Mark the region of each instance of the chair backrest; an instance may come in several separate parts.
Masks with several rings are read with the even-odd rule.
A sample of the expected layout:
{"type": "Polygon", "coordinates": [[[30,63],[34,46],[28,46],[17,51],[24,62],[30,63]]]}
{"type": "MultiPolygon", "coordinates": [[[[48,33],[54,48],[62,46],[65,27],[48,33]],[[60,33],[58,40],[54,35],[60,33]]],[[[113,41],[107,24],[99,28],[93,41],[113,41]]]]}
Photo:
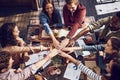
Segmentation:
{"type": "Polygon", "coordinates": [[[39,25],[40,23],[39,17],[31,17],[29,20],[29,25],[39,25]]]}

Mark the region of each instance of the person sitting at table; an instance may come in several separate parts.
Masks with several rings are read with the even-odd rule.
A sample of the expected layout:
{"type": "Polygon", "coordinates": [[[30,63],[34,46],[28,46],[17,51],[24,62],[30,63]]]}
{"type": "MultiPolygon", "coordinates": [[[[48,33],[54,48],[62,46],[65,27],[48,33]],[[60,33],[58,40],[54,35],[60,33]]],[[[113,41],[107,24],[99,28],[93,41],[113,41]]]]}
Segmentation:
{"type": "Polygon", "coordinates": [[[58,8],[57,10],[54,6],[54,4],[52,0],[44,0],[42,6],[42,12],[40,14],[40,22],[42,25],[45,31],[48,35],[50,35],[51,38],[55,47],[58,48],[60,48],[59,42],[55,37],[55,36],[52,31],[51,28],[52,27],[56,28],[54,29],[58,28],[62,28],[63,26],[60,14],[58,10],[58,8]]]}
{"type": "Polygon", "coordinates": [[[19,67],[20,63],[23,62],[27,61],[29,58],[28,52],[33,52],[31,51],[37,52],[42,50],[46,50],[50,48],[45,47],[41,45],[41,46],[32,47],[28,46],[25,46],[25,43],[22,38],[19,37],[19,32],[20,32],[16,24],[14,23],[5,23],[1,26],[0,31],[0,41],[2,48],[1,50],[7,51],[11,53],[14,60],[14,62],[13,67],[15,68],[19,67]]]}
{"type": "Polygon", "coordinates": [[[69,56],[65,53],[61,53],[60,55],[68,59],[76,65],[78,69],[79,69],[84,73],[90,78],[93,80],[120,80],[120,76],[117,75],[120,75],[120,51],[118,52],[112,57],[108,63],[107,65],[106,63],[106,70],[110,75],[109,76],[103,75],[98,74],[94,72],[86,66],[82,64],[82,63],[75,59],[71,56],[69,56]]]}
{"type": "Polygon", "coordinates": [[[51,50],[51,51],[46,57],[41,60],[40,60],[37,62],[27,67],[26,67],[22,70],[18,69],[20,70],[17,70],[12,68],[14,60],[13,61],[12,56],[10,52],[4,51],[0,51],[0,79],[3,80],[25,80],[32,75],[34,75],[40,67],[41,67],[48,61],[53,57],[57,55],[58,54],[58,50],[56,49],[55,49],[51,50]]]}
{"type": "Polygon", "coordinates": [[[63,14],[64,22],[65,26],[69,29],[67,30],[71,30],[70,31],[64,41],[62,45],[63,47],[66,46],[66,45],[73,36],[78,29],[79,28],[81,28],[84,23],[86,15],[86,10],[85,6],[80,3],[79,4],[79,0],[65,0],[66,3],[63,8],[63,14]]]}
{"type": "MultiPolygon", "coordinates": [[[[101,43],[106,43],[107,40],[112,36],[120,37],[120,11],[115,14],[116,15],[106,17],[98,20],[98,21],[89,25],[80,32],[74,37],[71,39],[68,45],[68,46],[73,45],[74,45],[76,40],[85,34],[89,32],[94,32],[94,30],[99,29],[102,27],[104,26],[102,25],[105,25],[103,29],[103,30],[98,31],[99,35],[98,33],[98,37],[97,35],[96,37],[98,44],[101,43]]],[[[94,40],[90,37],[86,39],[89,41],[91,41],[94,40]]]]}
{"type": "Polygon", "coordinates": [[[71,51],[75,50],[88,51],[97,51],[96,58],[97,56],[96,60],[97,58],[97,63],[101,70],[101,74],[106,74],[106,69],[105,71],[106,65],[106,63],[108,63],[110,58],[111,60],[112,58],[116,53],[120,51],[120,38],[115,37],[111,37],[107,42],[105,46],[101,44],[102,45],[95,45],[89,46],[85,45],[84,47],[84,45],[79,47],[68,47],[61,49],[64,51],[71,51]]]}

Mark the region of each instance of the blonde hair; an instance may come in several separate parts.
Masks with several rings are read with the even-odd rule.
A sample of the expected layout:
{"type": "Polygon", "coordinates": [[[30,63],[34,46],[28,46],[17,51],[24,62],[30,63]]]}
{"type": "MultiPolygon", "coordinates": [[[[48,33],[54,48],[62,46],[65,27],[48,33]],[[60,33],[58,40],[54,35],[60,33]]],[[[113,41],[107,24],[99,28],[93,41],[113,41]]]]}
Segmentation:
{"type": "Polygon", "coordinates": [[[77,6],[79,3],[79,1],[77,0],[65,0],[67,4],[75,3],[77,6]]]}

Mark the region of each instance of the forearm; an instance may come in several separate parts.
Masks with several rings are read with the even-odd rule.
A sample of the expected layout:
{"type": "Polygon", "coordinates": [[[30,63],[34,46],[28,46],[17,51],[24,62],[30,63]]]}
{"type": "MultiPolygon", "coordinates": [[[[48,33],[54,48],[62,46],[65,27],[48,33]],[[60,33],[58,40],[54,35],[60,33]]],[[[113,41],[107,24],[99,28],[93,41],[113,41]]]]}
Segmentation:
{"type": "Polygon", "coordinates": [[[41,60],[34,64],[34,65],[36,68],[37,69],[38,69],[44,65],[47,61],[51,59],[51,57],[47,55],[44,59],[41,60]]]}
{"type": "Polygon", "coordinates": [[[79,63],[79,61],[74,58],[66,53],[61,51],[61,54],[60,55],[68,59],[76,65],[80,64],[79,63]]]}
{"type": "Polygon", "coordinates": [[[82,36],[90,31],[91,30],[87,27],[85,28],[80,32],[77,34],[79,35],[77,35],[73,38],[75,41],[82,36]]]}
{"type": "Polygon", "coordinates": [[[61,50],[65,51],[76,50],[82,50],[82,46],[78,46],[80,47],[66,47],[61,50]]]}
{"type": "Polygon", "coordinates": [[[34,52],[32,53],[42,51],[49,50],[50,50],[50,47],[45,47],[42,45],[38,46],[35,46],[31,47],[33,46],[30,47],[32,52],[34,52]]]}
{"type": "Polygon", "coordinates": [[[71,26],[72,28],[68,34],[67,36],[70,36],[72,39],[72,37],[76,32],[77,31],[79,26],[80,26],[78,22],[75,23],[71,26]]]}
{"type": "Polygon", "coordinates": [[[52,31],[48,23],[47,22],[43,24],[43,27],[45,31],[48,35],[52,33],[52,31]]]}
{"type": "Polygon", "coordinates": [[[50,34],[50,38],[51,36],[52,41],[56,41],[56,39],[52,31],[50,34]]]}
{"type": "Polygon", "coordinates": [[[96,45],[86,46],[88,45],[82,46],[82,50],[85,51],[104,51],[104,45],[100,44],[102,45],[96,45]]]}
{"type": "Polygon", "coordinates": [[[11,53],[18,53],[18,54],[26,52],[34,52],[32,53],[38,52],[44,50],[49,50],[51,48],[47,47],[45,47],[41,46],[43,47],[39,46],[20,46],[22,47],[18,46],[14,46],[6,48],[8,50],[9,49],[11,53]]]}
{"type": "Polygon", "coordinates": [[[49,60],[53,57],[57,55],[58,54],[58,50],[56,49],[55,49],[51,50],[51,51],[46,57],[34,64],[33,65],[37,68],[35,69],[39,69],[41,67],[49,60]]]}
{"type": "Polygon", "coordinates": [[[87,74],[87,76],[91,78],[93,80],[102,80],[102,77],[94,72],[92,70],[85,66],[81,63],[79,63],[78,67],[83,73],[87,74]]]}
{"type": "Polygon", "coordinates": [[[11,80],[25,80],[32,75],[36,73],[37,70],[34,65],[32,65],[30,66],[25,68],[20,72],[16,73],[12,73],[11,77],[10,75],[9,78],[11,80]]]}

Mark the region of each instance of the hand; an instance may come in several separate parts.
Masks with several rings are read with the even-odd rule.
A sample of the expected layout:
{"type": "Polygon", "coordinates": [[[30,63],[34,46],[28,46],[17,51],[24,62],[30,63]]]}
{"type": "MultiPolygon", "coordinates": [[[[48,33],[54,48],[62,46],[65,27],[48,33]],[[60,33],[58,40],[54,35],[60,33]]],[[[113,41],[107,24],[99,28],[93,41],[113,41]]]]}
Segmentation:
{"type": "Polygon", "coordinates": [[[24,46],[25,44],[25,43],[22,38],[18,37],[16,39],[18,43],[20,46],[24,46]]]}
{"type": "Polygon", "coordinates": [[[41,52],[43,50],[50,50],[50,47],[46,47],[42,45],[40,45],[41,52]]]}
{"type": "Polygon", "coordinates": [[[60,45],[59,41],[55,40],[54,39],[53,44],[56,49],[61,49],[62,47],[60,45]]]}
{"type": "Polygon", "coordinates": [[[69,39],[68,38],[64,38],[66,39],[62,40],[61,44],[60,44],[62,48],[66,47],[68,45],[69,41],[69,39]]]}
{"type": "Polygon", "coordinates": [[[82,24],[81,25],[82,29],[83,28],[88,26],[84,23],[82,24]]]}
{"type": "Polygon", "coordinates": [[[61,50],[65,52],[68,54],[72,53],[74,51],[72,47],[66,47],[61,50]]]}
{"type": "Polygon", "coordinates": [[[13,72],[18,73],[22,71],[22,70],[23,69],[19,68],[13,72]]]}
{"type": "Polygon", "coordinates": [[[80,64],[78,63],[80,62],[76,60],[76,59],[69,55],[61,51],[59,55],[66,58],[72,62],[76,65],[80,64]]]}
{"type": "Polygon", "coordinates": [[[53,49],[53,51],[52,49],[48,55],[50,58],[54,57],[55,56],[59,53],[57,49],[53,49]]]}
{"type": "Polygon", "coordinates": [[[92,42],[93,40],[94,39],[90,36],[86,36],[85,38],[87,42],[92,42]]]}
{"type": "Polygon", "coordinates": [[[70,43],[66,46],[73,46],[75,44],[75,40],[73,39],[72,39],[68,42],[70,43]]]}

